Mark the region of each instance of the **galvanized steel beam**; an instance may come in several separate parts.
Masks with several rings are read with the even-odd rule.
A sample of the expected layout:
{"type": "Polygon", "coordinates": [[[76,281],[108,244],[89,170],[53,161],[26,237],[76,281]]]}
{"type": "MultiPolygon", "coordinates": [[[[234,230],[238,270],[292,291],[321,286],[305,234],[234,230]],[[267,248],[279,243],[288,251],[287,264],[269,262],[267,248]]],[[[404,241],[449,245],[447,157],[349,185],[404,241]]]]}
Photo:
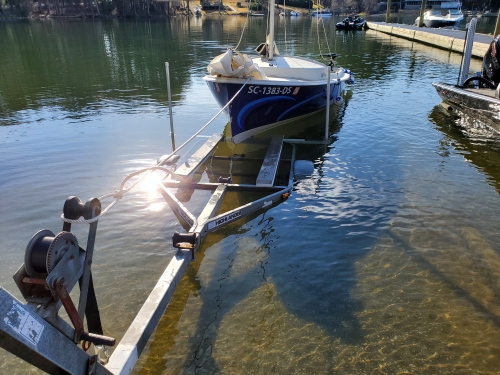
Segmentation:
{"type": "MultiPolygon", "coordinates": [[[[64,372],[74,375],[88,375],[90,356],[54,327],[14,297],[0,286],[0,346],[6,350],[49,374],[60,374],[64,372]]],[[[96,362],[96,374],[112,374],[96,362]]]]}
{"type": "Polygon", "coordinates": [[[182,278],[192,258],[191,252],[187,252],[178,250],[159,280],[122,339],[112,354],[106,367],[110,371],[114,374],[130,374],[134,366],[148,341],[159,322],[174,292],[177,285],[182,278]]]}

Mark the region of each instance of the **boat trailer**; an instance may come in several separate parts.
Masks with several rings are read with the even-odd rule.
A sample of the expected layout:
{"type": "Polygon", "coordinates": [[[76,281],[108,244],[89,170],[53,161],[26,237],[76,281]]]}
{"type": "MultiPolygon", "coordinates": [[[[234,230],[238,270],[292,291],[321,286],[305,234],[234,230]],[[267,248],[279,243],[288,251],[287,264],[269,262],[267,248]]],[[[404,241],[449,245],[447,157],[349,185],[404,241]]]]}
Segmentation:
{"type": "MultiPolygon", "coordinates": [[[[14,280],[26,302],[22,302],[0,286],[0,346],[39,369],[52,374],[68,373],[77,375],[104,374],[129,374],[134,366],[165,311],[175,289],[195,255],[198,248],[207,234],[260,210],[267,209],[289,197],[296,176],[310,174],[314,168],[311,161],[295,160],[296,143],[325,144],[325,141],[312,142],[287,139],[282,136],[275,136],[265,141],[267,149],[254,184],[233,183],[232,176],[220,177],[217,182],[195,182],[193,177],[209,159],[215,160],[219,157],[213,154],[224,137],[214,134],[192,155],[183,159],[173,154],[160,158],[155,167],[148,169],[165,171],[165,175],[159,184],[159,190],[187,233],[173,233],[172,246],[177,249],[175,254],[125,334],[110,356],[107,349],[116,345],[116,339],[104,336],[93,282],[91,268],[98,221],[111,205],[102,211],[101,199],[91,198],[84,203],[77,197],[72,196],[65,201],[61,217],[63,221],[62,231],[56,234],[49,230],[42,230],[35,233],[27,245],[24,257],[24,263],[14,275],[14,280]],[[198,217],[194,216],[181,201],[180,194],[173,194],[173,189],[180,191],[208,190],[213,192],[207,204],[198,217]],[[224,196],[229,191],[262,193],[263,197],[225,212],[219,213],[224,196]],[[86,250],[80,247],[70,227],[75,223],[89,224],[86,250]],[[80,292],[78,306],[73,302],[70,293],[78,282],[80,292]],[[59,312],[62,306],[70,322],[60,317],[59,312]],[[283,150],[286,145],[288,154],[283,157],[283,150]],[[86,319],[87,329],[83,326],[86,319]]],[[[126,190],[123,180],[121,188],[112,195],[119,200],[126,190]]],[[[231,166],[239,160],[249,162],[243,154],[237,160],[231,156],[231,166]]]]}

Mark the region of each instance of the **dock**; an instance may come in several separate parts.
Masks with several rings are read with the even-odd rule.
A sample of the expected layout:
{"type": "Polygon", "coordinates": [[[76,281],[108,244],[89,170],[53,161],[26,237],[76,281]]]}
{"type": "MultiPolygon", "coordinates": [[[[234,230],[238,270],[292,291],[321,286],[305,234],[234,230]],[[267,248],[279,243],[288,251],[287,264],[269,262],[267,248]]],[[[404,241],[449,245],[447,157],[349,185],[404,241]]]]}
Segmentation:
{"type": "MultiPolygon", "coordinates": [[[[417,26],[401,24],[396,24],[381,22],[367,22],[366,26],[368,29],[402,38],[458,53],[463,54],[466,31],[458,30],[440,28],[420,28],[417,26]]],[[[475,33],[472,51],[472,56],[478,58],[482,59],[488,49],[490,44],[494,40],[492,35],[475,33]]]]}

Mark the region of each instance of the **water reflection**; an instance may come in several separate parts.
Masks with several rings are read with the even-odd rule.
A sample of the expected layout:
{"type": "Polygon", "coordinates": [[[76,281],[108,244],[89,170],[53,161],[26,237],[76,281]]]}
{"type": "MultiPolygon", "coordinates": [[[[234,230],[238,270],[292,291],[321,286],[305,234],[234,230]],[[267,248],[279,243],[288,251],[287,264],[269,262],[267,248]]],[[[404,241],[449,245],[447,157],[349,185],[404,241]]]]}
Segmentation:
{"type": "MultiPolygon", "coordinates": [[[[463,136],[450,121],[433,112],[440,99],[430,82],[437,80],[450,82],[457,78],[460,63],[458,55],[369,31],[345,34],[335,33],[333,19],[324,23],[340,64],[355,71],[353,96],[338,121],[330,124],[334,142],[326,148],[304,149],[301,158],[312,160],[316,168],[311,178],[295,183],[293,197],[271,209],[235,223],[208,236],[173,299],[154,337],[135,371],[145,374],[180,373],[416,373],[496,373],[499,363],[498,211],[499,203],[496,147],[463,136]]],[[[33,31],[41,30],[52,43],[43,41],[24,24],[0,25],[0,45],[14,49],[12,60],[0,59],[0,118],[12,127],[0,127],[0,181],[2,254],[0,284],[14,290],[11,274],[17,269],[29,236],[41,227],[60,228],[59,214],[64,199],[71,193],[85,198],[114,190],[126,174],[152,164],[170,148],[164,81],[164,60],[173,64],[176,135],[180,143],[192,134],[219,109],[201,79],[208,61],[227,45],[237,43],[244,17],[217,17],[188,22],[188,18],[161,22],[82,22],[75,25],[78,35],[64,22],[33,23],[33,31]],[[52,37],[50,26],[62,33],[52,37]],[[38,41],[50,54],[38,49],[38,41]],[[17,65],[22,75],[15,80],[17,65]]],[[[93,270],[106,333],[120,339],[173,254],[170,234],[183,228],[162,200],[142,190],[132,193],[100,223],[93,270]]],[[[320,59],[315,24],[307,17],[287,23],[287,39],[293,51],[320,59]]],[[[249,52],[264,38],[265,23],[251,19],[252,25],[241,44],[249,52]]],[[[31,370],[1,352],[0,373],[23,374],[31,370]]],[[[212,181],[229,172],[220,164],[207,162],[206,172],[195,178],[212,181]]],[[[211,194],[192,194],[186,205],[198,214],[211,194]]],[[[228,204],[244,204],[252,196],[230,195],[228,204]]],[[[323,135],[320,123],[299,136],[323,135]]],[[[223,131],[225,118],[206,134],[223,131]]],[[[251,164],[236,171],[242,174],[253,172],[251,164]]],[[[278,34],[279,44],[286,39],[282,30],[278,34]]],[[[228,146],[227,153],[244,152],[228,146]]]]}
{"type": "MultiPolygon", "coordinates": [[[[498,135],[490,130],[485,129],[484,125],[479,124],[475,126],[476,118],[469,118],[466,113],[459,113],[449,110],[449,105],[444,104],[440,104],[434,108],[430,114],[430,118],[435,124],[438,129],[446,136],[443,141],[448,147],[452,147],[460,153],[467,161],[472,163],[480,171],[486,174],[487,179],[491,185],[495,187],[496,191],[500,193],[500,147],[498,135]]],[[[442,156],[449,156],[449,150],[448,152],[442,156]]]]}
{"type": "Polygon", "coordinates": [[[11,125],[29,121],[29,117],[22,112],[53,106],[66,113],[68,117],[96,116],[102,111],[115,112],[149,102],[153,111],[159,111],[158,103],[166,103],[165,77],[163,62],[177,60],[180,64],[172,65],[171,82],[174,104],[178,101],[189,76],[187,67],[193,64],[191,57],[193,48],[188,42],[188,36],[172,37],[173,33],[170,22],[127,23],[105,22],[96,22],[89,25],[84,22],[44,20],[2,24],[0,50],[9,51],[9,59],[0,59],[0,71],[1,101],[0,125],[11,125]],[[151,35],[151,28],[155,28],[154,32],[155,38],[144,43],[144,38],[138,39],[134,35],[151,35]]]}
{"type": "MultiPolygon", "coordinates": [[[[286,202],[273,209],[220,229],[203,246],[203,262],[197,272],[198,288],[191,278],[185,278],[178,293],[182,295],[182,301],[169,308],[161,324],[163,328],[175,328],[175,341],[160,328],[152,343],[146,359],[140,364],[138,373],[192,373],[198,368],[211,373],[225,372],[230,367],[246,373],[268,372],[273,369],[266,364],[271,353],[279,358],[272,361],[278,372],[286,373],[300,364],[306,372],[331,372],[336,365],[334,361],[321,362],[335,353],[331,341],[347,346],[363,345],[365,333],[359,317],[364,308],[359,299],[352,296],[357,284],[356,260],[365,257],[394,212],[393,203],[389,204],[385,191],[398,172],[392,168],[390,176],[379,170],[362,171],[362,160],[342,162],[332,143],[325,151],[324,146],[304,147],[300,156],[315,161],[315,172],[312,178],[297,182],[294,188],[294,206],[289,206],[286,202]],[[307,349],[300,355],[291,354],[295,340],[302,340],[307,349]],[[315,228],[325,228],[325,238],[314,236],[315,228]],[[245,338],[239,333],[241,326],[247,328],[245,338]],[[196,323],[195,328],[188,323],[194,316],[196,323]],[[301,224],[298,228],[290,225],[298,220],[301,224]],[[245,358],[241,364],[234,363],[239,358],[245,358]],[[290,220],[288,230],[282,225],[290,220]]],[[[244,146],[239,145],[230,152],[237,154],[252,155],[244,146]]],[[[332,131],[339,132],[345,107],[338,120],[331,124],[332,131]]],[[[243,196],[233,194],[231,205],[246,203],[243,196]]]]}

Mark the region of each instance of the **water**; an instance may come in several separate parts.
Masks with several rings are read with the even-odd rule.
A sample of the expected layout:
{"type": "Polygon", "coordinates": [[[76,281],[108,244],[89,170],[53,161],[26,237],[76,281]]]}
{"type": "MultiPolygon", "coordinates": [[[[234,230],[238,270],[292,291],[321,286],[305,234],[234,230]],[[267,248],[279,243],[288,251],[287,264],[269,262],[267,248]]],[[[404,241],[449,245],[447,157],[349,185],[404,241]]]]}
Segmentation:
{"type": "MultiPolygon", "coordinates": [[[[330,49],[339,53],[338,62],[355,72],[356,83],[332,129],[335,141],[326,149],[314,148],[307,156],[316,163],[313,177],[296,183],[290,200],[223,228],[207,237],[177,291],[154,336],[133,372],[137,374],[248,373],[257,374],[352,373],[478,374],[497,373],[500,364],[499,239],[500,168],[499,145],[486,139],[466,137],[440,108],[440,100],[430,82],[456,82],[461,56],[371,31],[334,33],[334,19],[324,21],[330,49]]],[[[184,141],[219,110],[202,79],[207,62],[229,43],[237,45],[244,17],[187,19],[126,22],[38,21],[0,24],[0,230],[1,244],[0,285],[19,296],[11,277],[23,261],[24,250],[31,236],[39,229],[61,230],[60,215],[65,198],[75,194],[84,200],[115,190],[125,175],[140,168],[153,165],[158,157],[171,151],[164,63],[170,62],[177,145],[184,141]]],[[[154,181],[146,181],[124,199],[99,224],[93,271],[105,334],[120,339],[172,256],[171,235],[182,228],[161,197],[151,189],[154,181]]],[[[313,57],[328,50],[323,36],[317,37],[317,23],[305,17],[287,21],[286,46],[283,19],[277,37],[280,50],[313,57]]],[[[252,18],[239,48],[248,51],[264,40],[265,20],[252,18]]],[[[1,349],[0,374],[39,373],[1,349]]],[[[221,117],[204,134],[220,133],[226,121],[221,117]]],[[[190,204],[195,213],[201,211],[204,196],[195,196],[190,204]]],[[[75,230],[81,245],[85,247],[86,227],[75,230]]],[[[481,62],[473,61],[471,68],[477,71],[481,62]]],[[[244,198],[233,195],[233,204],[244,198]]]]}

